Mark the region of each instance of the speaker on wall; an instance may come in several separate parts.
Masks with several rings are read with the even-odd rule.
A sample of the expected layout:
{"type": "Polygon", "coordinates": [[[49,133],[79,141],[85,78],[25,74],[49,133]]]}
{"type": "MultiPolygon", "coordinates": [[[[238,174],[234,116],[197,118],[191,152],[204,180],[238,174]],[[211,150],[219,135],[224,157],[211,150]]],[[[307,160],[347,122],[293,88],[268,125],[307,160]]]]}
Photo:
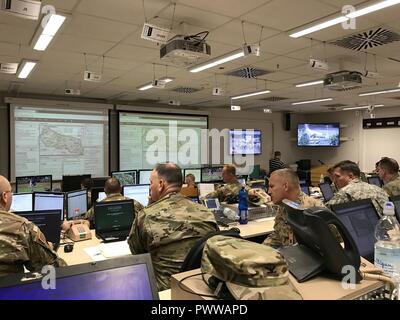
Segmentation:
{"type": "Polygon", "coordinates": [[[290,113],[284,113],[284,128],[286,131],[290,131],[291,129],[291,118],[290,113]]]}

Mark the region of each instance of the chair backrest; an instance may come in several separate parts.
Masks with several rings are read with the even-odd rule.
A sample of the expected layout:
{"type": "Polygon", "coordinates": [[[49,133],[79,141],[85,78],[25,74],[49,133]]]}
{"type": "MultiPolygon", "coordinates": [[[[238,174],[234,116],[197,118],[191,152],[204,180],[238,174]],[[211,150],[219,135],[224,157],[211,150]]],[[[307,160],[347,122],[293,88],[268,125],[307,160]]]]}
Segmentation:
{"type": "Polygon", "coordinates": [[[195,269],[200,268],[201,264],[201,260],[204,247],[207,240],[212,237],[218,235],[230,236],[232,237],[241,238],[240,234],[240,230],[237,228],[233,228],[228,230],[217,231],[211,232],[202,238],[197,241],[196,242],[188,253],[181,267],[180,272],[183,272],[195,269]]]}
{"type": "Polygon", "coordinates": [[[189,197],[197,197],[199,195],[198,188],[196,187],[182,187],[180,193],[183,195],[189,197]]]}

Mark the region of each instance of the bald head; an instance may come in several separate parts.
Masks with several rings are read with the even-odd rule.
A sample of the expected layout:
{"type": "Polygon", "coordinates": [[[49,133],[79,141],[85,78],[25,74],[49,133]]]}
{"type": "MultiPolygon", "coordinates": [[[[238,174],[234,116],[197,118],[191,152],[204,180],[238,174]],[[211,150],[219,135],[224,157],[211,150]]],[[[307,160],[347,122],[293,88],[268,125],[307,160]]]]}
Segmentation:
{"type": "Polygon", "coordinates": [[[9,211],[12,203],[12,190],[11,186],[9,182],[4,176],[0,176],[0,209],[2,210],[9,211]]]}
{"type": "Polygon", "coordinates": [[[269,188],[268,192],[271,196],[271,198],[274,204],[280,204],[283,199],[287,199],[295,201],[299,197],[300,189],[299,180],[297,174],[293,170],[285,168],[287,169],[280,169],[273,172],[270,177],[269,182],[269,188]]]}
{"type": "Polygon", "coordinates": [[[181,168],[177,165],[173,163],[161,163],[156,166],[153,170],[150,177],[150,197],[151,202],[155,202],[162,198],[169,193],[178,192],[181,190],[183,177],[181,168]]]}
{"type": "Polygon", "coordinates": [[[106,180],[104,190],[107,195],[121,193],[121,186],[119,180],[115,178],[110,178],[106,180]]]}

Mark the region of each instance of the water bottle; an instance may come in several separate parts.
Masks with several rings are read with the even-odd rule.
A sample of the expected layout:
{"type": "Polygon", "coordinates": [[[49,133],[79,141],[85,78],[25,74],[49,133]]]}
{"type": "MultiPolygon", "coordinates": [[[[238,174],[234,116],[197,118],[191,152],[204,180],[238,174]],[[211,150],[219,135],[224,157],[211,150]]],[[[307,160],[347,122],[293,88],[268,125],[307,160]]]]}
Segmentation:
{"type": "Polygon", "coordinates": [[[375,237],[376,241],[375,246],[375,255],[374,260],[375,266],[382,268],[386,274],[392,277],[397,277],[400,273],[400,226],[395,216],[394,206],[392,202],[386,202],[383,212],[384,216],[380,220],[376,226],[375,231],[375,237]]]}
{"type": "Polygon", "coordinates": [[[248,201],[247,203],[248,196],[247,192],[244,187],[242,187],[239,193],[239,203],[238,207],[239,211],[239,223],[242,224],[247,224],[248,222],[248,201]]]}

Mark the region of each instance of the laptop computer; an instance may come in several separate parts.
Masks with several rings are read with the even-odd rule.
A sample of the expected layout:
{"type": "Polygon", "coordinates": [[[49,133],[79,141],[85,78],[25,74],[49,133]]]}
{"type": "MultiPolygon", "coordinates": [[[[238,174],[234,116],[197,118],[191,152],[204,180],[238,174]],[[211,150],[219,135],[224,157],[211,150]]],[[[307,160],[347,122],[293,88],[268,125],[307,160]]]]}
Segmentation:
{"type": "Polygon", "coordinates": [[[56,278],[56,288],[51,290],[44,290],[42,286],[42,275],[32,274],[33,273],[12,275],[5,277],[0,277],[0,299],[3,300],[159,300],[156,281],[151,260],[150,254],[140,254],[77,265],[58,268],[55,274],[56,278]]]}
{"type": "Polygon", "coordinates": [[[39,211],[33,211],[17,212],[17,214],[27,219],[35,224],[42,232],[45,236],[47,241],[53,243],[53,248],[56,252],[60,244],[61,225],[60,218],[61,210],[43,210],[39,211]]]}
{"type": "Polygon", "coordinates": [[[349,232],[355,243],[361,256],[370,261],[374,261],[374,253],[375,235],[374,237],[375,228],[380,218],[370,198],[362,200],[355,201],[342,204],[332,205],[331,208],[336,214],[349,232]]]}
{"type": "Polygon", "coordinates": [[[106,242],[118,241],[125,240],[129,234],[134,218],[134,200],[122,200],[120,201],[98,202],[94,205],[95,228],[96,236],[106,242]]]}
{"type": "Polygon", "coordinates": [[[325,202],[328,202],[334,195],[334,193],[331,186],[328,182],[323,182],[325,183],[320,183],[319,187],[320,187],[321,192],[324,198],[325,202]]]}

